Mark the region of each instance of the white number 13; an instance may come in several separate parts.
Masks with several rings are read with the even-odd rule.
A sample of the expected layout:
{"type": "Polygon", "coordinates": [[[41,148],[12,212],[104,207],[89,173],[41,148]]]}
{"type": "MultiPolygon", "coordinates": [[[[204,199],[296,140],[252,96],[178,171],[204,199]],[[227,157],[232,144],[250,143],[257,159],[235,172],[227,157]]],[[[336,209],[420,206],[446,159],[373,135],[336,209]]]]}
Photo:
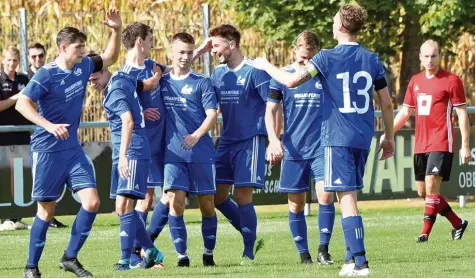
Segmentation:
{"type": "Polygon", "coordinates": [[[372,78],[368,72],[364,71],[360,71],[355,73],[352,80],[355,85],[360,77],[364,77],[366,80],[366,84],[364,89],[357,89],[357,95],[362,95],[365,99],[365,104],[363,108],[359,108],[354,100],[351,107],[350,89],[349,82],[349,72],[339,73],[336,77],[343,80],[343,97],[344,107],[338,109],[342,113],[354,113],[363,114],[367,112],[369,108],[370,101],[370,97],[368,92],[372,85],[372,78]]]}

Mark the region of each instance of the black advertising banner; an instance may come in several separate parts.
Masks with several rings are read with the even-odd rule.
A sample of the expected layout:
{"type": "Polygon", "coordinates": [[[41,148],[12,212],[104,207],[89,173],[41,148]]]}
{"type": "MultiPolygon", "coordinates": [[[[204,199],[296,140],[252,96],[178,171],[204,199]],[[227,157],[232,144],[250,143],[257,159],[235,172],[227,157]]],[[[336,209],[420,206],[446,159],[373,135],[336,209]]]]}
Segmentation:
{"type": "MultiPolygon", "coordinates": [[[[359,200],[376,200],[417,197],[416,188],[413,172],[413,160],[414,130],[403,130],[396,135],[396,150],[394,158],[384,161],[379,161],[375,152],[381,133],[376,133],[371,146],[364,178],[364,188],[359,194],[359,200]]],[[[31,175],[29,146],[1,146],[0,151],[0,218],[9,218],[34,216],[36,212],[36,205],[31,200],[32,179],[31,175]]],[[[443,194],[451,198],[461,195],[474,195],[476,183],[475,169],[476,153],[474,145],[474,127],[472,127],[470,137],[471,160],[469,165],[463,166],[460,162],[459,150],[461,145],[461,138],[459,130],[455,129],[456,148],[450,181],[444,182],[441,188],[443,194]]],[[[114,212],[114,203],[109,197],[111,166],[111,149],[109,143],[87,143],[83,147],[89,159],[93,162],[101,203],[100,212],[114,212]]],[[[287,202],[287,194],[279,194],[280,174],[280,164],[271,167],[266,162],[266,178],[264,190],[255,190],[254,201],[256,205],[271,204],[283,204],[287,202]]],[[[75,214],[79,209],[79,199],[65,187],[63,194],[58,200],[56,215],[66,215],[75,214]]],[[[192,197],[190,201],[190,207],[196,207],[196,199],[192,197]]],[[[160,196],[160,191],[155,192],[160,196]]]]}

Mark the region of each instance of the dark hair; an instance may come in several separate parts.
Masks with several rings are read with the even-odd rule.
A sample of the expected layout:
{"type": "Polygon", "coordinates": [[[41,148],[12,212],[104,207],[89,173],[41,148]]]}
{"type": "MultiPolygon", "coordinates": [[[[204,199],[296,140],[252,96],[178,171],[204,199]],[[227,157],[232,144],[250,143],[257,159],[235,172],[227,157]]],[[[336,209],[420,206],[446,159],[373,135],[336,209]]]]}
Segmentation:
{"type": "Polygon", "coordinates": [[[150,33],[152,34],[152,30],[151,27],[145,24],[136,21],[127,25],[126,26],[122,32],[121,36],[122,42],[127,51],[133,48],[138,37],[143,38],[141,39],[145,40],[149,32],[150,33]]]}
{"type": "Polygon", "coordinates": [[[342,6],[339,10],[339,14],[343,27],[352,35],[357,34],[363,27],[367,18],[367,13],[365,9],[360,6],[356,4],[346,5],[342,6]]]}
{"type": "Polygon", "coordinates": [[[224,24],[211,28],[209,31],[210,36],[214,37],[216,36],[224,38],[229,40],[230,41],[234,41],[236,42],[236,46],[239,47],[240,43],[241,34],[240,33],[234,26],[228,24],[224,24]]]}
{"type": "Polygon", "coordinates": [[[46,54],[46,50],[44,46],[40,43],[37,42],[33,44],[28,47],[28,50],[33,49],[42,49],[45,54],[46,54]]]}
{"type": "Polygon", "coordinates": [[[316,50],[317,52],[320,48],[320,41],[318,37],[314,32],[310,31],[304,31],[297,36],[295,40],[294,45],[296,48],[303,47],[307,49],[316,50]]]}
{"type": "Polygon", "coordinates": [[[57,46],[59,47],[61,43],[69,45],[79,41],[79,42],[84,43],[87,39],[87,37],[85,33],[74,27],[64,27],[58,34],[56,41],[57,46]]]}
{"type": "Polygon", "coordinates": [[[179,41],[180,41],[187,44],[195,44],[195,40],[194,40],[193,36],[188,33],[184,32],[180,32],[175,34],[172,39],[172,43],[178,40],[179,41]]]}

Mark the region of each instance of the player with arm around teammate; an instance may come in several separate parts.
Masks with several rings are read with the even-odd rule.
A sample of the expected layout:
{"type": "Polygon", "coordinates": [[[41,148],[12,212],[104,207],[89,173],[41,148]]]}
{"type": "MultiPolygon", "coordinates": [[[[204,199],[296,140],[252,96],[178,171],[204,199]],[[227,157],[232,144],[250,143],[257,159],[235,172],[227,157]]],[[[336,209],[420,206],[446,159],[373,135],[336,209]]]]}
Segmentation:
{"type": "MultiPolygon", "coordinates": [[[[324,151],[320,141],[322,120],[321,103],[323,95],[322,85],[317,75],[310,80],[294,88],[289,88],[277,82],[273,79],[270,84],[270,89],[265,118],[269,141],[267,153],[268,159],[273,165],[285,155],[281,167],[280,192],[288,193],[289,215],[289,223],[292,236],[301,258],[301,262],[305,264],[312,264],[312,259],[309,253],[306,220],[304,214],[304,208],[306,201],[306,193],[309,189],[309,178],[312,177],[315,184],[319,204],[318,225],[320,236],[319,250],[317,260],[321,265],[333,264],[328,248],[334,225],[335,211],[333,200],[333,192],[324,192],[324,151]],[[282,102],[283,107],[285,127],[282,142],[278,138],[275,132],[276,121],[275,116],[282,102]]],[[[294,72],[305,66],[320,48],[320,43],[316,34],[309,31],[303,31],[296,39],[294,46],[295,62],[282,70],[289,72],[294,72]]]]}
{"type": "Polygon", "coordinates": [[[393,112],[392,103],[388,92],[384,69],[377,55],[365,49],[357,43],[356,35],[363,26],[367,16],[366,10],[355,4],[342,6],[334,17],[333,34],[338,43],[334,49],[322,50],[312,58],[305,69],[292,73],[288,73],[281,71],[262,58],[255,61],[256,66],[265,70],[276,80],[289,87],[295,87],[317,75],[320,77],[324,92],[322,105],[323,117],[323,125],[321,133],[321,140],[324,147],[325,170],[324,179],[324,191],[336,192],[342,214],[342,224],[347,252],[345,258],[345,263],[338,275],[343,276],[367,276],[371,273],[366,256],[364,241],[364,228],[357,204],[357,191],[363,188],[363,176],[374,129],[373,88],[377,91],[382,110],[385,127],[385,138],[381,143],[378,151],[383,150],[381,159],[390,158],[394,153],[393,112]]]}
{"type": "Polygon", "coordinates": [[[78,253],[89,235],[99,206],[99,198],[97,192],[92,163],[88,160],[78,141],[77,132],[80,120],[88,78],[92,73],[114,64],[119,55],[120,41],[121,19],[117,10],[112,9],[107,12],[105,24],[113,30],[108,46],[103,54],[94,58],[85,57],[85,49],[86,35],[74,27],[65,27],[58,34],[56,42],[59,50],[59,56],[52,62],[45,65],[38,70],[17,101],[16,109],[26,118],[37,125],[31,140],[31,158],[33,182],[32,199],[38,202],[38,210],[30,232],[29,256],[24,272],[24,276],[30,278],[40,278],[41,274],[38,268],[38,263],[44,248],[49,221],[54,217],[56,201],[61,195],[65,183],[74,192],[78,194],[82,205],[72,226],[71,237],[66,250],[59,264],[62,269],[72,272],[79,277],[88,277],[92,276],[77,259],[78,253]],[[35,102],[38,107],[38,112],[35,107],[35,102]]]}
{"type": "Polygon", "coordinates": [[[466,109],[466,98],[463,85],[459,77],[439,67],[441,58],[438,44],[431,39],[422,44],[419,55],[424,71],[413,76],[408,86],[403,105],[394,120],[394,131],[400,130],[414,111],[416,116],[415,135],[414,172],[419,196],[425,200],[423,227],[416,241],[421,242],[427,242],[438,213],[446,217],[453,227],[451,234],[453,240],[461,239],[469,222],[460,219],[440,193],[440,188],[442,181],[449,181],[455,145],[452,118],[453,107],[456,108],[462,140],[462,146],[459,151],[463,164],[467,164],[470,158],[469,143],[469,121],[466,109]]]}

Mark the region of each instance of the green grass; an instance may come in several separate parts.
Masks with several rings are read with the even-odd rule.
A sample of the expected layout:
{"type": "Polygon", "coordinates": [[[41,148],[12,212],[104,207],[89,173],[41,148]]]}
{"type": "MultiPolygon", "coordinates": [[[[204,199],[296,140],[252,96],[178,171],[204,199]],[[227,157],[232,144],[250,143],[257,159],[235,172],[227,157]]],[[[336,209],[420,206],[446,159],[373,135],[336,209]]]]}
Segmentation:
{"type": "MultiPolygon", "coordinates": [[[[239,267],[242,244],[241,236],[220,214],[217,244],[215,254],[216,268],[203,268],[201,264],[201,255],[203,250],[200,226],[200,216],[197,210],[186,210],[186,216],[191,267],[184,269],[175,268],[176,257],[167,226],[156,242],[165,254],[165,270],[134,270],[122,273],[114,272],[112,267],[120,254],[118,234],[118,217],[112,214],[101,214],[96,220],[94,228],[79,257],[81,262],[97,277],[288,277],[336,277],[343,262],[343,238],[338,214],[330,249],[336,264],[327,267],[316,264],[308,266],[301,265],[288,228],[287,205],[258,207],[259,225],[258,234],[265,239],[265,248],[258,254],[254,266],[239,267]]],[[[422,219],[422,207],[420,203],[407,204],[403,202],[385,207],[386,201],[361,205],[365,228],[365,242],[371,269],[375,277],[475,277],[475,256],[474,203],[469,208],[461,209],[454,205],[456,212],[471,222],[462,241],[452,241],[449,234],[451,227],[444,217],[439,216],[428,243],[418,244],[414,241],[421,227],[422,219]]],[[[26,260],[29,237],[28,231],[0,232],[0,277],[21,277],[26,260]]],[[[44,252],[40,262],[40,269],[44,277],[73,277],[73,274],[59,270],[57,263],[65,248],[69,237],[69,229],[51,229],[48,233],[48,238],[44,252]]],[[[313,204],[313,215],[307,218],[311,254],[315,260],[318,242],[316,206],[313,204]]],[[[58,218],[68,224],[72,223],[74,216],[66,216],[58,218]]],[[[32,219],[24,219],[30,223],[32,219]]]]}

